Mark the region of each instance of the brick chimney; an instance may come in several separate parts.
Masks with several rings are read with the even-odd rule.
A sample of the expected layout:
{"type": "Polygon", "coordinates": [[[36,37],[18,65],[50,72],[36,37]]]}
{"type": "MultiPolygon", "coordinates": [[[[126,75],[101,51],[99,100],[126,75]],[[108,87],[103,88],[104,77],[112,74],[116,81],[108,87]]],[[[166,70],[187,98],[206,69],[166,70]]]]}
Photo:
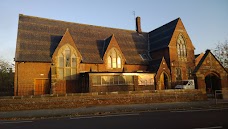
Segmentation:
{"type": "Polygon", "coordinates": [[[136,17],[136,30],[140,35],[142,33],[141,26],[141,18],[140,17],[136,17]]]}

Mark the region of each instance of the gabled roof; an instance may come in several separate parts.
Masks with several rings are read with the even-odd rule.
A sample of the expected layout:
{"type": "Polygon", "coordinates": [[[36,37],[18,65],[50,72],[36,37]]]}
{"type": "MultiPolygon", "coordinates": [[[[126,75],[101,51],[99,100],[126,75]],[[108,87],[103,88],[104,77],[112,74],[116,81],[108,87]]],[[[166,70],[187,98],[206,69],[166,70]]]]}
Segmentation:
{"type": "Polygon", "coordinates": [[[104,43],[102,55],[101,57],[103,57],[108,47],[113,36],[113,35],[104,40],[104,43]]]}
{"type": "Polygon", "coordinates": [[[154,30],[150,32],[149,31],[149,36],[150,50],[152,51],[168,47],[169,44],[176,27],[177,24],[180,19],[181,18],[178,18],[174,20],[154,30]]]}
{"type": "Polygon", "coordinates": [[[102,56],[103,61],[104,59],[106,56],[104,56],[108,53],[107,49],[109,49],[109,50],[113,48],[117,49],[121,55],[122,59],[124,59],[126,61],[125,57],[124,56],[120,47],[119,46],[118,42],[117,42],[115,37],[113,33],[113,35],[106,39],[104,43],[104,47],[103,51],[104,49],[103,53],[104,53],[102,56]]]}
{"type": "Polygon", "coordinates": [[[51,62],[53,52],[54,52],[66,30],[68,28],[71,35],[78,49],[81,54],[83,63],[103,63],[101,55],[104,49],[105,44],[105,39],[111,35],[114,34],[117,41],[119,45],[126,60],[126,64],[146,64],[146,62],[141,58],[139,54],[147,52],[147,44],[148,46],[147,37],[148,37],[147,33],[138,34],[135,30],[127,30],[111,28],[89,25],[67,22],[36,17],[23,15],[20,15],[19,18],[18,33],[17,40],[17,44],[15,56],[15,61],[43,62],[51,62]]]}
{"type": "Polygon", "coordinates": [[[201,60],[204,55],[204,53],[200,53],[202,54],[195,55],[195,65],[196,67],[201,60]]]}
{"type": "Polygon", "coordinates": [[[205,54],[203,56],[195,68],[193,72],[194,75],[199,69],[208,55],[209,53],[215,58],[218,63],[219,61],[220,66],[227,72],[226,70],[217,58],[212,54],[210,50],[206,50],[205,54]]]}
{"type": "Polygon", "coordinates": [[[75,43],[70,33],[68,28],[67,27],[66,31],[61,39],[62,40],[58,43],[58,47],[57,45],[54,49],[53,47],[54,52],[53,54],[51,50],[51,56],[55,56],[53,57],[57,56],[58,50],[62,47],[67,44],[71,46],[76,50],[77,56],[78,57],[81,59],[81,55],[79,51],[78,52],[78,48],[77,48],[75,43]]]}
{"type": "Polygon", "coordinates": [[[161,59],[151,60],[149,63],[148,71],[152,72],[157,73],[158,70],[163,59],[164,58],[159,58],[161,59]]]}

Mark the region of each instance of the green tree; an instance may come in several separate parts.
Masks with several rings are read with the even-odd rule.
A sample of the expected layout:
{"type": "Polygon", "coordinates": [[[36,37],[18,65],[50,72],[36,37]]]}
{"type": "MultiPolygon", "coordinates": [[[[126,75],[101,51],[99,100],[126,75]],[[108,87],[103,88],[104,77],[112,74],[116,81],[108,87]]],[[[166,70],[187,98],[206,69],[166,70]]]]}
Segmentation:
{"type": "Polygon", "coordinates": [[[12,67],[13,67],[10,63],[2,59],[0,59],[0,95],[12,95],[13,93],[13,92],[14,76],[12,71],[12,67]]]}
{"type": "Polygon", "coordinates": [[[216,44],[216,47],[213,51],[213,52],[216,57],[221,63],[225,68],[228,68],[228,41],[226,40],[225,39],[224,43],[218,42],[220,43],[216,44]]]}

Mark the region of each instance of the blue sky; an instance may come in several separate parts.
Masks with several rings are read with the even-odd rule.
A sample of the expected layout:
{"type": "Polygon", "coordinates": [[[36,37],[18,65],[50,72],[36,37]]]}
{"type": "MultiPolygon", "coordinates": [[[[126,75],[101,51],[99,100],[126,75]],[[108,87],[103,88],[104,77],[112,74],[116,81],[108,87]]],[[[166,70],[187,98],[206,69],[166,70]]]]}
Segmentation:
{"type": "Polygon", "coordinates": [[[148,32],[157,28],[179,17],[180,17],[195,47],[195,54],[203,52],[207,49],[213,49],[218,42],[223,42],[228,39],[228,0],[156,0],[1,0],[0,3],[0,58],[4,59],[12,63],[15,55],[16,41],[17,37],[18,21],[19,14],[22,14],[65,21],[87,24],[109,27],[126,29],[131,30],[135,30],[135,22],[133,12],[134,10],[136,15],[141,17],[141,24],[143,32],[148,32]]]}

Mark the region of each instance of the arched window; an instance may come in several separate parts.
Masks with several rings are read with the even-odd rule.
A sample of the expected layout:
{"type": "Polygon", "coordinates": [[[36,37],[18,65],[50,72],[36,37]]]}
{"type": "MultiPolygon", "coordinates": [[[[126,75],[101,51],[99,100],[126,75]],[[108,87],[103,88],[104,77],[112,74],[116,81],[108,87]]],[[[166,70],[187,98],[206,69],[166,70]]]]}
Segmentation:
{"type": "Polygon", "coordinates": [[[189,66],[188,71],[188,78],[191,78],[192,76],[192,70],[189,66]]]}
{"type": "Polygon", "coordinates": [[[116,49],[111,49],[107,57],[107,61],[108,65],[107,63],[108,68],[111,68],[109,69],[114,68],[114,69],[117,68],[121,68],[122,66],[122,60],[120,55],[116,49]]]}
{"type": "Polygon", "coordinates": [[[112,66],[112,60],[111,56],[108,56],[108,68],[111,68],[112,66]]]}
{"type": "Polygon", "coordinates": [[[67,46],[65,46],[60,49],[59,50],[57,57],[58,56],[57,60],[58,58],[57,72],[58,70],[58,78],[64,80],[71,80],[76,79],[76,75],[77,61],[76,54],[75,50],[71,47],[67,46]]]}
{"type": "Polygon", "coordinates": [[[111,54],[112,62],[112,68],[117,68],[117,53],[114,49],[111,54]]]}
{"type": "Polygon", "coordinates": [[[121,68],[121,64],[122,65],[120,56],[118,56],[117,61],[117,68],[121,68]]]}
{"type": "Polygon", "coordinates": [[[177,54],[179,58],[186,58],[187,56],[186,43],[184,38],[182,34],[181,33],[178,37],[177,42],[177,54]]]}
{"type": "Polygon", "coordinates": [[[181,68],[176,68],[176,80],[182,80],[182,75],[181,68]]]}

